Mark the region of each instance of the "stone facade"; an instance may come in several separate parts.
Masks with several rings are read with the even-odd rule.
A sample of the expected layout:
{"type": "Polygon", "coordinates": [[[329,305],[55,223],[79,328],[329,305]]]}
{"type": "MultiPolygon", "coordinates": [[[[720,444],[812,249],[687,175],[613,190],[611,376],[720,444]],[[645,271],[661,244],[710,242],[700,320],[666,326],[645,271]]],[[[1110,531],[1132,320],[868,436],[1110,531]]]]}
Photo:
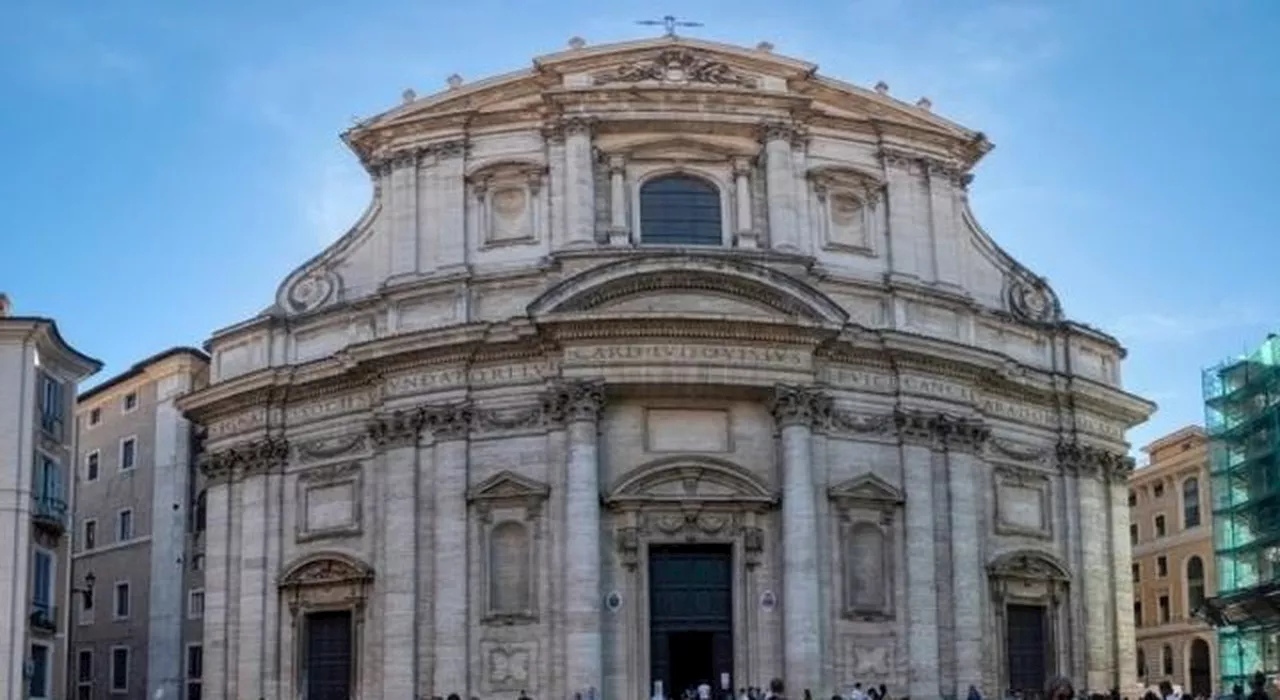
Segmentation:
{"type": "Polygon", "coordinates": [[[213,697],[297,698],[321,665],[306,641],[336,619],[355,660],[344,668],[360,698],[568,696],[592,687],[613,698],[646,698],[662,646],[655,643],[654,554],[695,545],[728,553],[727,644],[712,652],[735,686],[762,685],[774,676],[821,694],[854,681],[886,683],[899,695],[963,694],[970,683],[994,692],[1035,673],[1065,672],[1093,690],[1133,683],[1130,579],[1113,575],[1128,558],[1125,430],[1148,417],[1154,406],[1121,390],[1117,341],[1064,317],[1052,289],[992,243],[967,210],[968,171],[991,146],[982,135],[884,95],[819,76],[814,65],[757,49],[666,38],[572,50],[536,59],[531,69],[404,103],[345,134],[375,183],[374,203],[347,235],[285,279],[272,309],[211,338],[212,385],[180,403],[207,431],[206,691],[213,697]],[[654,221],[673,214],[647,199],[652,184],[674,180],[700,201],[698,243],[656,243],[654,221]],[[1034,664],[1010,664],[1006,648],[1023,648],[1030,628],[1042,653],[1034,664]]]}
{"type": "Polygon", "coordinates": [[[207,382],[208,356],[193,348],[173,348],[148,358],[80,395],[75,416],[79,447],[76,464],[72,578],[79,583],[91,578],[95,583],[92,598],[74,597],[69,639],[71,671],[78,698],[122,694],[135,697],[183,698],[188,683],[199,684],[201,645],[202,572],[198,569],[202,536],[197,507],[201,499],[201,479],[194,465],[193,428],[174,404],[178,397],[200,388],[207,382]]]}
{"type": "Polygon", "coordinates": [[[5,465],[0,471],[0,700],[65,698],[68,615],[64,603],[70,594],[68,516],[71,494],[69,474],[76,449],[76,436],[72,421],[75,386],[101,368],[101,363],[76,351],[63,340],[51,318],[11,315],[8,299],[0,293],[0,464],[5,465]]]}
{"type": "Polygon", "coordinates": [[[1188,426],[1162,437],[1143,448],[1151,463],[1133,472],[1129,484],[1131,542],[1133,546],[1132,575],[1135,591],[1134,606],[1139,681],[1149,687],[1167,679],[1188,693],[1214,692],[1220,690],[1216,629],[1195,614],[1203,600],[1217,593],[1209,461],[1209,440],[1201,426],[1188,426]]]}

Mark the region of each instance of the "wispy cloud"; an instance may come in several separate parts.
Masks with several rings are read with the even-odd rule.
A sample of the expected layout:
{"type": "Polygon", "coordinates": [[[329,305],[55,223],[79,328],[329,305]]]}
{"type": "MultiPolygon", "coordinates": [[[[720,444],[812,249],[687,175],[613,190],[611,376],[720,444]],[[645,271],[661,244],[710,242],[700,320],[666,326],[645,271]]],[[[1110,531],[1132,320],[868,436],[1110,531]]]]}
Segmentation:
{"type": "Polygon", "coordinates": [[[1153,341],[1157,342],[1184,341],[1230,329],[1266,324],[1269,318],[1257,308],[1235,304],[1225,304],[1217,308],[1172,312],[1152,311],[1131,313],[1120,316],[1106,327],[1123,341],[1153,341]]]}
{"type": "Polygon", "coordinates": [[[0,34],[0,63],[13,77],[47,91],[72,91],[106,89],[139,93],[147,89],[152,79],[151,69],[143,55],[117,36],[102,31],[86,18],[67,13],[19,11],[23,17],[0,34]]]}

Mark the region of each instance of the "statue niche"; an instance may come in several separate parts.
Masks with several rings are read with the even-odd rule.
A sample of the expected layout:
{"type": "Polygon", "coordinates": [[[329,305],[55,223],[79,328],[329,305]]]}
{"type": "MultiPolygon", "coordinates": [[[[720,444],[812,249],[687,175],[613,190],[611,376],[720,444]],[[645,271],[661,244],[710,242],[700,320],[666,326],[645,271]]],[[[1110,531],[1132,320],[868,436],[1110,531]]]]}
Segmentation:
{"type": "Polygon", "coordinates": [[[895,548],[894,524],[903,501],[899,491],[875,475],[868,474],[832,487],[829,492],[835,514],[840,556],[842,615],[846,619],[869,620],[891,620],[894,615],[893,594],[894,590],[895,548]]]}
{"type": "Polygon", "coordinates": [[[482,618],[487,624],[512,625],[536,622],[538,615],[538,576],[541,547],[542,506],[549,494],[549,486],[509,471],[502,471],[472,489],[468,496],[477,518],[480,558],[480,598],[483,602],[482,618]]]}

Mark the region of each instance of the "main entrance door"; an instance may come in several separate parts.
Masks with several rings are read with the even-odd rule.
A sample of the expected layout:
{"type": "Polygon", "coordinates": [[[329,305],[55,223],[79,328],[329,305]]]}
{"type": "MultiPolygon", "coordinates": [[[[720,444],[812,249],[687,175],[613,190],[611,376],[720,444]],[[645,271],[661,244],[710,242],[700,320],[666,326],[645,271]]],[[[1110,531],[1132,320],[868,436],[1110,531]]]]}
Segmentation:
{"type": "Polygon", "coordinates": [[[733,667],[732,590],[732,552],[729,545],[651,545],[649,553],[651,681],[662,681],[667,697],[677,697],[686,689],[705,683],[717,689],[724,673],[732,679],[733,667]]]}
{"type": "Polygon", "coordinates": [[[347,700],[351,697],[352,665],[352,623],[350,611],[322,612],[308,614],[305,619],[304,677],[306,697],[312,700],[347,700]]]}
{"type": "Polygon", "coordinates": [[[1011,605],[1006,607],[1006,652],[1008,661],[1010,690],[1021,691],[1024,698],[1036,698],[1042,695],[1048,675],[1047,665],[1049,656],[1047,610],[1041,605],[1011,605]]]}

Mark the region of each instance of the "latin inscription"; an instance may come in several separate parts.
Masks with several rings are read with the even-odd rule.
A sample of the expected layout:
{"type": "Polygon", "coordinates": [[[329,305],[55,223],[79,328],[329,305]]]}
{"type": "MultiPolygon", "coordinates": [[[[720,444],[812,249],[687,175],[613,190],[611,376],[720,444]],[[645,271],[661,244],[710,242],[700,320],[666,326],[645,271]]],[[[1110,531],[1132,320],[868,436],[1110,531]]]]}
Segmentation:
{"type": "MultiPolygon", "coordinates": [[[[902,393],[952,401],[976,406],[987,415],[1053,428],[1057,427],[1057,417],[1054,411],[1030,404],[1009,401],[996,397],[983,395],[972,387],[940,379],[905,375],[898,378],[886,373],[856,370],[846,367],[832,366],[822,368],[819,375],[823,382],[839,387],[874,393],[889,394],[902,393]]],[[[1077,414],[1079,426],[1082,430],[1096,435],[1119,439],[1123,439],[1123,430],[1119,425],[1084,414],[1077,414]]]]}
{"type": "Polygon", "coordinates": [[[515,364],[471,368],[469,372],[459,367],[436,369],[393,376],[387,380],[387,395],[397,396],[468,385],[479,386],[502,384],[514,384],[530,381],[539,381],[553,372],[553,366],[547,363],[521,363],[515,364]]]}
{"type": "Polygon", "coordinates": [[[266,410],[257,410],[237,415],[231,418],[211,423],[207,434],[210,439],[215,439],[235,434],[258,427],[265,423],[266,410]]]}
{"type": "Polygon", "coordinates": [[[286,419],[289,423],[304,422],[347,412],[365,410],[371,406],[371,396],[365,393],[333,397],[320,401],[301,404],[289,407],[286,411],[286,419]]]}
{"type": "Polygon", "coordinates": [[[789,369],[804,369],[808,366],[809,355],[798,351],[774,348],[710,345],[635,344],[630,345],[588,346],[570,347],[565,350],[565,359],[569,362],[586,364],[640,362],[665,363],[706,363],[724,365],[789,369]]]}

